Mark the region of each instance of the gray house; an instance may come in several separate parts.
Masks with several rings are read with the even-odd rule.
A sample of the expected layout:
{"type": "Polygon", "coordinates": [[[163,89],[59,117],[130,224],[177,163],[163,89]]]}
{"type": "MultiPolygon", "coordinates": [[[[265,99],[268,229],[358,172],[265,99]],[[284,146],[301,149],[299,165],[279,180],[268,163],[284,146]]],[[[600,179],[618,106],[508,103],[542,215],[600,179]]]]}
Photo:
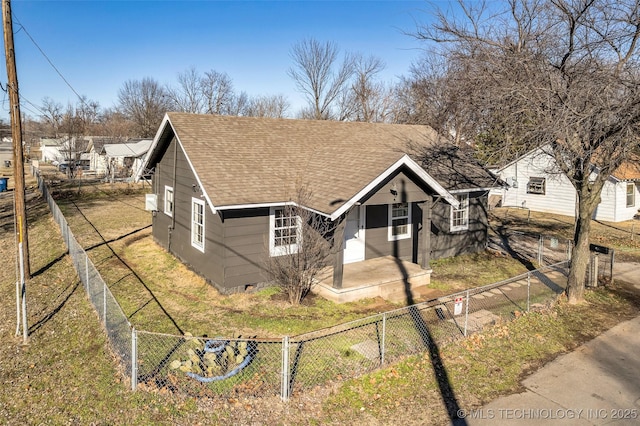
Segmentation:
{"type": "Polygon", "coordinates": [[[391,255],[429,269],[430,259],[483,250],[487,236],[487,195],[495,180],[494,176],[457,150],[439,140],[435,130],[425,126],[259,118],[167,113],[142,164],[145,171],[153,170],[153,189],[157,206],[153,216],[153,237],[157,242],[224,293],[239,292],[266,282],[264,266],[266,256],[279,256],[296,244],[296,219],[283,217],[287,205],[295,204],[295,194],[302,185],[311,194],[305,205],[299,206],[336,223],[343,232],[344,238],[334,260],[333,286],[342,286],[342,265],[391,255]]]}

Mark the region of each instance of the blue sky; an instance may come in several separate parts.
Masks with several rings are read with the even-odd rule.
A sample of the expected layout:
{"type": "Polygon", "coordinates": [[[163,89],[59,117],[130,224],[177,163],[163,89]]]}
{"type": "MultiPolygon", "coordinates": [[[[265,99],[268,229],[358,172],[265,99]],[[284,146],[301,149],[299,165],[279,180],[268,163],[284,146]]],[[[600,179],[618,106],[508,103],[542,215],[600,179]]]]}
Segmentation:
{"type": "MultiPolygon", "coordinates": [[[[386,62],[387,67],[382,76],[385,81],[397,81],[398,76],[407,74],[411,63],[420,57],[420,43],[404,33],[414,31],[416,19],[423,23],[428,16],[422,11],[428,6],[424,1],[121,1],[49,1],[13,0],[15,44],[20,95],[39,107],[46,96],[65,105],[78,99],[31,40],[29,35],[77,92],[99,102],[103,108],[117,104],[117,93],[125,81],[151,77],[163,84],[175,84],[177,74],[193,66],[201,73],[211,70],[228,73],[237,92],[244,91],[251,96],[284,94],[292,104],[291,115],[303,102],[287,72],[293,64],[289,55],[291,45],[306,38],[335,42],[341,50],[377,56],[386,62]]],[[[34,116],[39,113],[33,106],[23,101],[22,114],[34,116]]],[[[8,102],[5,96],[0,107],[0,117],[7,117],[8,102]]],[[[2,83],[6,82],[6,69],[2,66],[2,83]]]]}

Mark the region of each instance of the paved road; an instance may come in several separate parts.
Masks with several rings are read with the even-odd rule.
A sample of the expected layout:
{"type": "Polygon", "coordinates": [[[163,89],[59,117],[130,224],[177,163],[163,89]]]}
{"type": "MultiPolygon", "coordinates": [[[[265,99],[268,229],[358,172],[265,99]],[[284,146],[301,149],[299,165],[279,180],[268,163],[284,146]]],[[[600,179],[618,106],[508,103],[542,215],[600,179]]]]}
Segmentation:
{"type": "Polygon", "coordinates": [[[4,162],[8,160],[9,162],[10,160],[13,164],[13,152],[11,143],[7,143],[3,142],[0,139],[0,168],[4,168],[4,162]]]}
{"type": "MultiPolygon", "coordinates": [[[[559,357],[523,381],[525,392],[499,398],[477,410],[464,412],[466,423],[473,426],[497,425],[537,425],[541,424],[566,425],[640,425],[640,317],[620,324],[572,352],[559,357]]],[[[615,279],[632,283],[640,292],[640,263],[618,263],[613,270],[615,279]]]]}

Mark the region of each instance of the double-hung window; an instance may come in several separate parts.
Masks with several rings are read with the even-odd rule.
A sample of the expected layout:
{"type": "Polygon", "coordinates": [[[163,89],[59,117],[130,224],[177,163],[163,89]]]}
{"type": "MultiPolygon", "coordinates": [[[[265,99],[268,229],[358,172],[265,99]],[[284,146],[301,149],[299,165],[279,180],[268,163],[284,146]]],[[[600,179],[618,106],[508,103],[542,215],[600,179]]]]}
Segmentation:
{"type": "Polygon", "coordinates": [[[391,241],[409,238],[411,237],[411,204],[406,202],[404,203],[397,203],[389,204],[388,240],[391,241]]]}
{"type": "Polygon", "coordinates": [[[205,231],[205,204],[203,200],[196,198],[192,198],[191,228],[191,245],[204,253],[205,231]]]}
{"type": "Polygon", "coordinates": [[[461,194],[456,194],[455,196],[459,203],[458,209],[451,205],[450,230],[453,231],[459,231],[468,229],[469,221],[469,197],[468,193],[463,193],[461,194]]]}
{"type": "Polygon", "coordinates": [[[300,247],[301,237],[301,218],[295,213],[295,209],[289,206],[283,206],[281,207],[272,207],[270,210],[270,239],[269,246],[271,256],[278,256],[297,253],[300,247]]]}
{"type": "Polygon", "coordinates": [[[627,183],[626,192],[626,207],[634,207],[635,205],[635,184],[633,183],[627,183]]]}
{"type": "Polygon", "coordinates": [[[174,192],[172,187],[166,186],[165,185],[164,198],[164,213],[169,216],[173,216],[174,206],[174,192]]]}

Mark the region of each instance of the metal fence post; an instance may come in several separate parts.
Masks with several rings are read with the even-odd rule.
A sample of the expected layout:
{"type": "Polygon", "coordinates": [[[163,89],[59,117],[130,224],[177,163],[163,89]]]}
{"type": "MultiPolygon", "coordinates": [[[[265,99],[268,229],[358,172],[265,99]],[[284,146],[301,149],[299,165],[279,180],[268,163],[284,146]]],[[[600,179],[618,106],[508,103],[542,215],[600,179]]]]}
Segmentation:
{"type": "Polygon", "coordinates": [[[468,289],[466,292],[466,299],[465,318],[464,331],[463,333],[466,338],[467,335],[468,320],[469,308],[469,303],[470,299],[469,294],[470,294],[468,289]]]}
{"type": "Polygon", "coordinates": [[[85,284],[85,291],[88,292],[89,286],[89,262],[88,255],[85,251],[85,275],[86,279],[85,284]]]}
{"type": "Polygon", "coordinates": [[[135,391],[137,387],[137,332],[133,326],[131,329],[131,381],[132,391],[135,391]]]}
{"type": "Polygon", "coordinates": [[[530,293],[531,277],[531,273],[529,272],[527,272],[527,312],[530,312],[530,293]]]}
{"type": "Polygon", "coordinates": [[[538,264],[542,266],[543,265],[543,261],[544,241],[544,237],[543,235],[539,235],[538,248],[538,264]]]}
{"type": "Polygon", "coordinates": [[[282,366],[281,368],[282,372],[281,399],[285,402],[289,400],[289,336],[284,336],[282,342],[282,366]]]}
{"type": "Polygon", "coordinates": [[[382,322],[382,335],[380,352],[381,365],[384,365],[385,359],[385,348],[386,328],[386,313],[387,312],[383,313],[382,322]]]}
{"type": "Polygon", "coordinates": [[[105,327],[106,329],[107,327],[107,289],[106,282],[103,282],[103,319],[105,327]]]}
{"type": "Polygon", "coordinates": [[[613,285],[614,283],[614,277],[613,272],[614,268],[615,256],[615,250],[612,249],[611,251],[610,260],[610,269],[609,273],[610,279],[610,284],[613,285]]]}

